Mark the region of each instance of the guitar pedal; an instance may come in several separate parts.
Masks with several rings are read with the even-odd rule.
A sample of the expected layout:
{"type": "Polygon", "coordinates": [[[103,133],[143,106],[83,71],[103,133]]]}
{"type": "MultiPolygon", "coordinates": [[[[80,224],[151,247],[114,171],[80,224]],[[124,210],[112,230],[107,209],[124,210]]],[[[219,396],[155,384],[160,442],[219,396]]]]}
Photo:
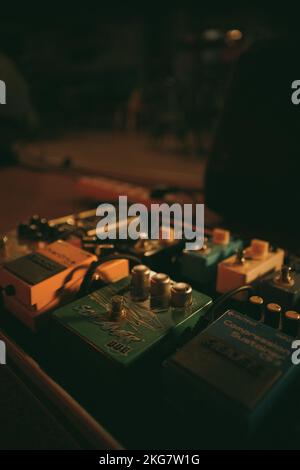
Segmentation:
{"type": "MultiPolygon", "coordinates": [[[[11,287],[9,293],[14,295],[3,294],[4,304],[10,312],[14,314],[31,329],[35,330],[42,321],[46,318],[44,314],[62,303],[70,300],[77,291],[91,263],[97,260],[96,256],[62,240],[58,240],[36,251],[8,262],[0,267],[0,284],[7,292],[7,286],[11,287]]],[[[109,281],[119,279],[128,272],[128,262],[123,259],[101,265],[102,273],[109,281]]]]}
{"type": "Polygon", "coordinates": [[[160,229],[160,239],[152,239],[148,238],[147,234],[141,234],[140,238],[132,245],[126,247],[126,245],[122,248],[120,245],[121,251],[127,251],[138,257],[150,268],[156,271],[165,270],[171,273],[173,267],[172,262],[174,257],[182,250],[183,244],[183,240],[177,239],[174,236],[174,229],[171,227],[166,229],[162,226],[160,229]]]}
{"type": "Polygon", "coordinates": [[[172,282],[167,274],[151,272],[145,265],[139,265],[132,269],[131,276],[103,288],[54,312],[51,323],[51,349],[62,369],[62,373],[67,370],[76,385],[76,376],[89,385],[89,390],[95,390],[99,385],[101,394],[107,393],[111,401],[113,392],[122,389],[122,395],[136,386],[133,396],[135,400],[143,397],[141,390],[149,380],[155,383],[152,375],[153,368],[158,370],[162,360],[174,350],[185,334],[189,332],[204,314],[212,301],[209,297],[192,289],[188,284],[172,282]],[[135,396],[138,388],[140,397],[135,396]]]}
{"type": "Polygon", "coordinates": [[[300,305],[300,273],[293,272],[289,266],[283,266],[279,272],[271,273],[264,277],[258,284],[258,288],[262,297],[269,301],[273,301],[287,309],[297,309],[300,305]]]}
{"type": "Polygon", "coordinates": [[[268,273],[280,270],[284,261],[284,251],[281,249],[271,250],[268,242],[260,240],[254,239],[249,247],[244,250],[239,250],[237,255],[232,256],[218,264],[217,281],[216,291],[220,293],[224,293],[246,284],[252,283],[259,278],[268,273]]]}
{"type": "MultiPolygon", "coordinates": [[[[168,401],[178,409],[179,403],[184,415],[189,417],[189,426],[193,426],[192,419],[196,430],[200,419],[206,434],[211,431],[210,438],[214,439],[215,446],[219,438],[224,446],[228,445],[227,437],[236,446],[239,438],[250,434],[277,402],[300,374],[300,368],[294,365],[291,358],[293,351],[292,344],[295,338],[234,310],[228,310],[205,330],[198,335],[166,361],[164,365],[164,379],[168,401]]],[[[299,324],[300,317],[298,314],[297,319],[299,324]]]]}
{"type": "Polygon", "coordinates": [[[210,282],[216,277],[218,263],[227,258],[244,246],[242,240],[232,237],[228,230],[218,229],[214,229],[211,237],[205,240],[203,247],[199,250],[184,250],[181,260],[181,273],[184,278],[202,284],[210,282]]]}

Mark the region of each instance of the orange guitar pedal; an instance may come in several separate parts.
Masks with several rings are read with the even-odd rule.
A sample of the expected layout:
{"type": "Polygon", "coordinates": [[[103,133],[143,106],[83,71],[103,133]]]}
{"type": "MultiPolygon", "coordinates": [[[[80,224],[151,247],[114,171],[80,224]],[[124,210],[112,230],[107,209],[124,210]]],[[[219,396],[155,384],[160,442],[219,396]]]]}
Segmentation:
{"type": "MultiPolygon", "coordinates": [[[[44,248],[9,262],[0,267],[0,285],[7,291],[8,286],[11,295],[3,294],[5,306],[31,329],[36,329],[38,324],[45,317],[43,314],[63,303],[70,300],[79,287],[91,263],[97,260],[96,256],[64,241],[60,240],[48,245],[44,248]]],[[[128,275],[128,260],[117,260],[101,265],[97,272],[104,280],[112,282],[128,275]]]]}
{"type": "Polygon", "coordinates": [[[249,247],[244,250],[239,250],[237,254],[219,263],[218,268],[216,291],[220,293],[224,293],[243,285],[251,283],[260,277],[270,272],[280,270],[284,261],[284,251],[281,249],[277,249],[271,252],[269,243],[265,241],[254,239],[249,247]]]}

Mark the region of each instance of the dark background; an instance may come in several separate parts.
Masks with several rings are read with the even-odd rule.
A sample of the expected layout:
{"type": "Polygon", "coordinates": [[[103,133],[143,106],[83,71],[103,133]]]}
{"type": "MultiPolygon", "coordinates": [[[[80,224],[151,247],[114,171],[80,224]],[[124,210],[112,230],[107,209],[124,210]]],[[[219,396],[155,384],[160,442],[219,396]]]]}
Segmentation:
{"type": "MultiPolygon", "coordinates": [[[[73,165],[94,173],[115,176],[131,181],[152,185],[161,184],[174,185],[206,192],[206,205],[227,218],[230,226],[238,220],[242,225],[270,229],[266,236],[289,230],[298,238],[298,229],[289,225],[299,207],[298,174],[299,168],[298,109],[290,103],[290,83],[299,77],[298,47],[292,38],[284,44],[280,38],[298,36],[298,10],[286,2],[278,4],[254,1],[234,2],[100,2],[82,4],[62,3],[6,5],[1,7],[0,24],[0,53],[12,62],[25,84],[21,93],[7,82],[7,90],[15,100],[17,106],[8,119],[0,116],[0,161],[2,166],[35,157],[42,163],[71,161],[73,165]],[[21,146],[15,156],[14,144],[26,141],[37,145],[28,149],[21,146]],[[269,50],[252,55],[257,45],[272,42],[269,50]],[[231,98],[231,109],[224,114],[224,107],[231,98]],[[22,106],[30,95],[31,105],[22,106]],[[244,65],[240,67],[240,58],[245,56],[244,65]],[[292,43],[293,53],[287,54],[292,43]],[[232,101],[232,89],[236,95],[232,101]]],[[[15,189],[10,200],[16,200],[17,208],[3,206],[3,220],[9,220],[9,228],[16,224],[22,207],[27,207],[56,215],[62,206],[48,200],[43,191],[46,186],[35,174],[34,194],[25,191],[21,198],[15,189]]],[[[15,188],[19,184],[16,177],[2,173],[4,187],[15,188]]],[[[9,98],[6,106],[1,106],[0,111],[10,110],[9,98]]],[[[70,200],[78,197],[77,193],[68,194],[70,200]]]]}
{"type": "Polygon", "coordinates": [[[85,4],[80,7],[70,3],[35,5],[28,3],[18,5],[14,10],[9,6],[1,6],[0,31],[0,51],[15,61],[28,83],[33,103],[40,116],[40,129],[49,132],[78,127],[99,128],[105,129],[126,127],[124,115],[133,92],[137,90],[141,93],[138,126],[149,129],[155,134],[163,131],[162,127],[179,134],[195,128],[210,127],[220,108],[230,69],[240,51],[254,42],[280,33],[289,29],[294,14],[286,7],[262,7],[260,2],[109,2],[100,1],[85,4]],[[242,40],[230,45],[225,40],[226,31],[237,28],[243,32],[242,40]],[[218,36],[210,40],[205,38],[205,31],[213,29],[218,36]]]}

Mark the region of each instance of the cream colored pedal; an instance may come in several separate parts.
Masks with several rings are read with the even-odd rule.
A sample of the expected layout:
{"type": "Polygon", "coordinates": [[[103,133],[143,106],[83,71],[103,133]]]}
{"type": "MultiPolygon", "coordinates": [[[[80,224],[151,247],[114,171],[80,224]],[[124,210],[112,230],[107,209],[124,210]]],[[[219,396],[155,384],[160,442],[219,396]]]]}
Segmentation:
{"type": "Polygon", "coordinates": [[[271,252],[269,243],[265,241],[255,239],[251,241],[251,245],[244,250],[239,250],[237,254],[221,262],[218,266],[217,283],[216,290],[220,293],[224,293],[243,285],[251,283],[260,277],[270,272],[280,270],[284,262],[284,252],[281,248],[271,252]]]}

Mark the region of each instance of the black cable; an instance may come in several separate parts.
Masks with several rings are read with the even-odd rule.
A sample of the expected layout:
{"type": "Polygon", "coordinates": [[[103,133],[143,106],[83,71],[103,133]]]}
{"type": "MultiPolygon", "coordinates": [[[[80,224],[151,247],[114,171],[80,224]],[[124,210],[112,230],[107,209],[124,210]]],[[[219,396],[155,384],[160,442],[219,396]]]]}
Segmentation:
{"type": "Polygon", "coordinates": [[[125,259],[132,262],[135,265],[142,264],[142,261],[137,257],[133,255],[127,254],[113,254],[102,257],[98,260],[93,262],[88,269],[80,286],[78,294],[80,297],[89,293],[89,291],[92,281],[94,275],[97,268],[101,265],[109,261],[117,260],[121,259],[125,259]]]}
{"type": "Polygon", "coordinates": [[[253,294],[254,290],[254,289],[252,285],[245,285],[238,287],[224,294],[220,297],[213,304],[207,312],[210,317],[210,322],[215,320],[216,311],[227,301],[234,296],[241,292],[248,291],[253,294]]]}

